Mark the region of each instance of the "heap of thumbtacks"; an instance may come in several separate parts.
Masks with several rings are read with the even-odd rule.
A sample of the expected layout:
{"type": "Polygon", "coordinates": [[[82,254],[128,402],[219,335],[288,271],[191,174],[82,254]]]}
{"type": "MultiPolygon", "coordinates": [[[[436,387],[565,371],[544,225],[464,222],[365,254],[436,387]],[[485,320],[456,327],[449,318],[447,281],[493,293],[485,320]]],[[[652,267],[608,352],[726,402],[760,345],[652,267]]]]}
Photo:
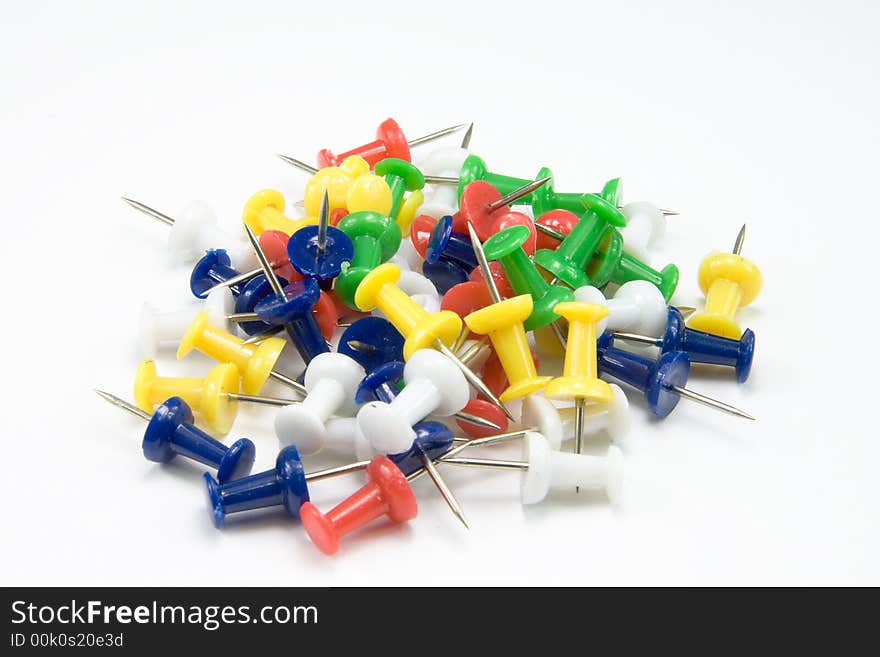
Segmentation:
{"type": "Polygon", "coordinates": [[[600,490],[613,502],[621,493],[623,457],[618,444],[630,428],[630,408],[624,391],[605,377],[625,384],[658,417],[667,417],[683,397],[753,420],[747,413],[686,388],[692,362],[728,367],[740,383],[748,378],[754,353],[755,333],[739,328],[734,313],[757,297],[763,283],[758,267],[741,256],[744,226],[731,253],[713,253],[703,260],[697,276],[706,299],[703,311],[669,305],[680,275],[674,263],[657,270],[648,263],[651,251],[664,232],[667,212],[644,202],[622,204],[620,179],[610,179],[598,193],[556,192],[551,171],[542,167],[534,181],[496,173],[468,149],[473,126],[455,126],[409,142],[397,123],[389,118],[378,127],[375,140],[340,155],[322,149],[314,167],[286,155],[282,159],[311,175],[300,203],[302,218],[288,218],[283,196],[275,190],[260,190],[245,203],[241,234],[223,233],[207,206],[193,203],[174,219],[130,198],[125,202],[170,226],[169,247],[175,257],[194,263],[189,286],[205,309],[162,312],[145,305],[140,326],[145,357],[135,373],[134,404],[101,390],[100,396],[148,422],[142,445],[145,458],[162,463],[181,455],[212,468],[205,476],[213,523],[222,528],[228,515],[274,506],[299,519],[312,542],[326,554],[336,553],[340,537],[385,515],[398,524],[415,518],[418,504],[409,482],[427,474],[458,518],[467,526],[461,507],[438,469],[462,466],[520,471],[522,504],[542,502],[550,490],[600,490]],[[281,446],[273,470],[252,474],[256,446],[245,437],[226,445],[215,437],[230,432],[240,402],[275,405],[274,429],[281,446]],[[153,358],[165,343],[177,343],[177,359],[196,349],[220,363],[201,378],[178,378],[158,375],[153,358]],[[323,479],[363,471],[367,483],[326,513],[310,503],[309,486],[323,479]],[[409,148],[467,128],[462,145],[433,151],[415,167],[409,148]],[[477,458],[465,450],[519,440],[522,460],[477,458]],[[307,473],[301,458],[325,450],[336,452],[345,465],[307,473]],[[304,372],[281,373],[274,366],[289,342],[305,364],[304,372]],[[260,395],[269,379],[288,385],[296,400],[260,395]],[[582,454],[583,441],[598,436],[611,439],[605,454],[582,454]],[[538,354],[563,366],[539,374],[538,354]]]}

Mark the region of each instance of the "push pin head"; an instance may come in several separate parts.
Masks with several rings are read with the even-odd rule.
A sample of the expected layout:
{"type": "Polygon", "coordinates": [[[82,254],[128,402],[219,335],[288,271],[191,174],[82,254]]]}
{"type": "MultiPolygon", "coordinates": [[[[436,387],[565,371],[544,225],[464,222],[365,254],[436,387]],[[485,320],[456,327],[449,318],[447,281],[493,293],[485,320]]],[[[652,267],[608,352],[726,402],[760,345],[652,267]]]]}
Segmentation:
{"type": "Polygon", "coordinates": [[[322,280],[337,278],[344,264],[352,260],[354,252],[353,244],[348,235],[339,229],[328,225],[329,219],[329,207],[325,213],[322,205],[322,213],[318,226],[307,226],[299,230],[290,237],[287,246],[287,254],[292,265],[301,275],[322,280]]]}
{"type": "Polygon", "coordinates": [[[299,220],[292,220],[284,214],[285,202],[283,195],[279,191],[272,189],[264,189],[251,196],[246,203],[243,212],[243,222],[257,235],[270,230],[280,231],[288,235],[292,235],[302,227],[316,222],[315,218],[307,218],[299,220]]]}
{"type": "Polygon", "coordinates": [[[389,362],[403,361],[403,349],[404,341],[403,337],[388,320],[379,317],[369,316],[355,321],[343,333],[339,341],[338,353],[346,355],[362,366],[366,372],[370,372],[389,362]]]}
{"type": "Polygon", "coordinates": [[[363,176],[370,176],[370,165],[362,158],[358,156],[349,156],[337,167],[325,167],[314,173],[305,186],[303,199],[305,215],[311,217],[319,216],[323,195],[327,193],[331,211],[347,208],[347,200],[353,185],[363,176]]]}
{"type": "Polygon", "coordinates": [[[376,266],[392,257],[396,253],[401,241],[401,234],[397,223],[386,215],[366,211],[348,214],[337,227],[350,238],[354,245],[354,253],[349,267],[343,269],[335,284],[335,292],[346,305],[353,306],[355,293],[364,277],[376,266]]]}
{"type": "Polygon", "coordinates": [[[387,157],[392,157],[411,162],[411,156],[408,142],[399,124],[389,117],[380,124],[376,131],[376,140],[338,156],[327,149],[323,149],[318,153],[317,162],[319,168],[337,166],[346,158],[352,155],[358,155],[368,162],[371,166],[376,164],[380,160],[387,157]]]}
{"type": "MultiPolygon", "coordinates": [[[[221,282],[238,275],[239,272],[232,267],[230,257],[224,249],[210,249],[197,262],[192,271],[190,279],[190,289],[197,298],[203,299],[221,282]]],[[[230,287],[235,296],[240,292],[240,286],[234,285],[230,287]]]]}
{"type": "MultiPolygon", "coordinates": [[[[258,275],[246,283],[239,294],[235,299],[235,310],[236,314],[254,312],[255,307],[265,299],[274,299],[274,292],[271,285],[264,275],[258,275]]],[[[263,333],[270,329],[272,325],[260,320],[239,322],[240,329],[250,336],[263,333]]],[[[286,279],[278,276],[279,283],[284,287],[288,284],[286,279]]]]}

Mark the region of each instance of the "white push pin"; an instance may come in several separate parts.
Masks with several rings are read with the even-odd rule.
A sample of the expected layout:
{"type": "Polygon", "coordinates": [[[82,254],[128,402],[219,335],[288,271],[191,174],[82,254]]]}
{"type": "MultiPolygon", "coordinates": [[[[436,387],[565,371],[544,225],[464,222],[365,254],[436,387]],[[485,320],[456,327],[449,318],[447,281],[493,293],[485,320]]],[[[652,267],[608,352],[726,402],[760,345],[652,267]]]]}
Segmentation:
{"type": "Polygon", "coordinates": [[[330,419],[325,423],[326,435],[324,448],[346,456],[354,456],[357,461],[370,459],[377,454],[361,430],[355,417],[335,417],[330,419]]]}
{"type": "MultiPolygon", "coordinates": [[[[464,161],[470,153],[466,148],[453,147],[436,150],[423,160],[421,168],[424,174],[430,176],[442,176],[457,177],[464,161]]],[[[423,203],[418,210],[417,214],[430,216],[436,219],[446,216],[455,214],[458,210],[458,189],[455,185],[438,184],[432,186],[423,203]]]]}
{"type": "MultiPolygon", "coordinates": [[[[166,342],[178,344],[199,311],[190,307],[164,312],[158,310],[151,304],[147,302],[142,307],[139,324],[139,335],[144,357],[151,359],[155,357],[161,344],[166,342]]],[[[234,309],[235,300],[229,288],[217,288],[210,292],[204,302],[203,308],[208,310],[208,324],[234,334],[235,330],[228,318],[234,309]]]]}
{"type": "Polygon", "coordinates": [[[256,264],[256,257],[241,235],[235,236],[225,231],[218,226],[216,215],[207,203],[200,201],[193,201],[186,205],[178,217],[172,218],[144,204],[122,196],[125,202],[139,211],[164,223],[170,227],[168,247],[173,259],[188,262],[196,262],[210,249],[224,249],[229,256],[233,267],[240,269],[252,269],[256,264]]]}
{"type": "MultiPolygon", "coordinates": [[[[617,384],[609,384],[613,392],[612,402],[586,405],[584,409],[584,437],[595,437],[604,431],[610,440],[619,445],[623,443],[631,427],[631,415],[627,397],[622,389],[617,384]]],[[[563,441],[573,438],[576,428],[576,407],[566,407],[557,409],[562,428],[563,441]]]]}
{"type": "Polygon", "coordinates": [[[651,203],[645,202],[634,202],[625,204],[621,210],[627,220],[626,226],[620,229],[623,250],[643,261],[650,262],[650,251],[665,235],[667,219],[663,212],[651,203]]]}
{"type": "Polygon", "coordinates": [[[662,335],[667,326],[668,309],[662,293],[657,287],[647,281],[635,280],[623,284],[612,298],[606,299],[601,291],[591,286],[582,286],[574,291],[575,301],[607,306],[609,312],[608,316],[600,320],[596,327],[598,336],[606,330],[625,331],[647,335],[662,335]]]}
{"type": "Polygon", "coordinates": [[[364,369],[355,361],[344,354],[327,352],[314,357],[305,371],[304,384],[308,394],[301,403],[283,407],[278,413],[275,420],[275,432],[283,447],[294,443],[302,455],[314,454],[322,449],[327,439],[326,421],[333,415],[351,416],[357,408],[354,399],[359,384],[365,375],[364,369]]]}
{"type": "Polygon", "coordinates": [[[436,462],[475,467],[522,470],[521,497],[522,504],[533,504],[543,501],[551,490],[570,490],[577,488],[592,490],[603,490],[612,504],[617,504],[621,495],[623,479],[623,455],[620,449],[614,445],[610,446],[605,456],[595,456],[553,450],[548,440],[538,432],[526,432],[524,443],[525,461],[509,461],[492,459],[444,458],[436,462]]]}
{"type": "Polygon", "coordinates": [[[559,412],[555,406],[543,396],[532,394],[523,400],[520,426],[528,427],[533,431],[537,432],[544,436],[554,450],[560,450],[563,441],[566,437],[564,433],[565,429],[559,412]]]}
{"type": "Polygon", "coordinates": [[[469,385],[457,366],[444,355],[434,349],[422,349],[414,353],[407,362],[404,369],[404,388],[390,403],[375,401],[363,405],[356,416],[361,430],[377,453],[394,454],[408,450],[417,436],[412,426],[429,415],[449,416],[459,412],[469,402],[469,385]]]}

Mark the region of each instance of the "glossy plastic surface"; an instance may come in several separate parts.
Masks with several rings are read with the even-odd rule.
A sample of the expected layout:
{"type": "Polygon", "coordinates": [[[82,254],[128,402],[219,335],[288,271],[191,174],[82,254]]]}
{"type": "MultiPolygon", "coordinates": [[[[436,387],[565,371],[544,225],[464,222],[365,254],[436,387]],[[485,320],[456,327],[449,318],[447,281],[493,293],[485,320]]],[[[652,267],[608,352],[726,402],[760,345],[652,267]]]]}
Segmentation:
{"type": "Polygon", "coordinates": [[[396,328],[387,320],[383,318],[368,316],[355,321],[341,335],[338,345],[338,352],[348,356],[360,364],[366,371],[370,372],[391,361],[403,361],[403,354],[404,338],[396,328]],[[355,349],[348,344],[350,342],[360,343],[367,346],[363,349],[355,349]]]}
{"type": "Polygon", "coordinates": [[[753,360],[755,344],[755,336],[751,329],[746,329],[739,340],[727,338],[686,327],[683,315],[674,307],[669,307],[667,326],[663,336],[661,350],[665,352],[683,351],[687,353],[692,363],[706,363],[733,367],[739,382],[745,382],[749,376],[753,360]]]}
{"type": "Polygon", "coordinates": [[[337,166],[348,157],[356,155],[363,158],[371,167],[382,159],[390,157],[411,161],[411,156],[407,140],[400,126],[393,119],[388,118],[379,125],[376,132],[376,139],[335,156],[329,149],[320,150],[317,157],[317,165],[319,169],[330,166],[337,166]]]}
{"type": "MultiPolygon", "coordinates": [[[[218,284],[238,275],[239,271],[233,268],[228,254],[224,249],[208,250],[205,255],[195,264],[190,277],[190,288],[195,297],[202,299],[206,298],[209,290],[218,284]]],[[[240,285],[234,285],[229,287],[234,295],[238,295],[241,289],[240,285]]]]}
{"type": "Polygon", "coordinates": [[[318,355],[330,351],[327,342],[312,311],[320,296],[320,290],[315,279],[309,278],[284,287],[284,300],[274,295],[268,296],[254,306],[254,311],[266,324],[283,326],[298,352],[307,365],[318,355]]]}
{"type": "Polygon", "coordinates": [[[293,267],[304,276],[323,280],[336,278],[341,271],[343,264],[351,262],[354,252],[353,242],[342,230],[328,225],[324,251],[319,248],[318,239],[319,226],[306,226],[295,233],[290,237],[287,247],[288,256],[293,267]]]}

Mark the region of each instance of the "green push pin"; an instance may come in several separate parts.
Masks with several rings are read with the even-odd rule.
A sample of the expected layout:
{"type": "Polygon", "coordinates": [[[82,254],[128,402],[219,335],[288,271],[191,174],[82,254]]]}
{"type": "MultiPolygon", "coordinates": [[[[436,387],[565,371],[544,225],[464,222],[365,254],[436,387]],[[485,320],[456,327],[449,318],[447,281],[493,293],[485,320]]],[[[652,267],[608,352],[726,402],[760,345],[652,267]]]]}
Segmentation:
{"type": "Polygon", "coordinates": [[[617,230],[612,229],[601,242],[593,258],[587,265],[586,273],[594,286],[601,287],[610,282],[620,285],[633,280],[641,280],[649,282],[659,289],[668,304],[679,282],[679,271],[676,265],[668,264],[662,270],[658,271],[637,258],[622,250],[622,237],[617,230]]]}
{"type": "Polygon", "coordinates": [[[626,218],[617,208],[620,189],[620,178],[609,180],[603,188],[602,195],[584,194],[578,196],[581,210],[587,211],[556,249],[539,249],[533,256],[536,264],[570,287],[576,288],[588,285],[601,286],[595,278],[609,280],[618,263],[623,241],[612,227],[626,226],[626,218]],[[600,245],[609,233],[606,250],[601,258],[593,258],[600,245]],[[586,269],[592,258],[596,263],[594,276],[588,276],[586,269]]]}
{"type": "MultiPolygon", "coordinates": [[[[579,216],[583,214],[584,208],[581,198],[584,194],[570,192],[562,193],[554,191],[553,184],[552,172],[549,168],[545,167],[539,171],[538,178],[550,177],[550,180],[532,194],[531,203],[535,218],[549,211],[558,209],[566,210],[579,216]]],[[[613,180],[616,194],[615,204],[617,208],[619,199],[619,178],[613,180]]]]}
{"type": "MultiPolygon", "coordinates": [[[[472,154],[465,159],[461,166],[458,181],[458,195],[460,199],[465,187],[472,182],[479,180],[489,183],[503,196],[523,187],[534,181],[490,172],[484,160],[477,156],[472,154]]],[[[519,199],[517,203],[525,205],[531,203],[533,192],[519,199]]]]}
{"type": "Polygon", "coordinates": [[[409,162],[395,158],[387,158],[378,162],[374,168],[374,173],[379,176],[383,176],[391,191],[392,205],[389,213],[390,217],[396,217],[401,205],[405,191],[421,190],[425,185],[425,178],[419,169],[409,162]]]}
{"type": "Polygon", "coordinates": [[[363,278],[371,271],[394,255],[398,250],[401,240],[400,228],[395,220],[388,216],[373,211],[359,211],[347,215],[338,223],[337,228],[347,234],[353,243],[354,251],[351,263],[343,266],[342,270],[336,279],[334,288],[340,300],[352,309],[359,310],[354,301],[355,293],[363,278]]]}
{"type": "Polygon", "coordinates": [[[552,310],[557,304],[574,300],[574,296],[571,290],[560,285],[551,284],[546,281],[521,247],[528,239],[531,233],[526,226],[517,225],[506,228],[491,237],[482,245],[488,260],[498,260],[511,286],[517,295],[528,294],[533,298],[533,311],[524,324],[525,331],[532,331],[551,324],[560,317],[552,310]]]}

